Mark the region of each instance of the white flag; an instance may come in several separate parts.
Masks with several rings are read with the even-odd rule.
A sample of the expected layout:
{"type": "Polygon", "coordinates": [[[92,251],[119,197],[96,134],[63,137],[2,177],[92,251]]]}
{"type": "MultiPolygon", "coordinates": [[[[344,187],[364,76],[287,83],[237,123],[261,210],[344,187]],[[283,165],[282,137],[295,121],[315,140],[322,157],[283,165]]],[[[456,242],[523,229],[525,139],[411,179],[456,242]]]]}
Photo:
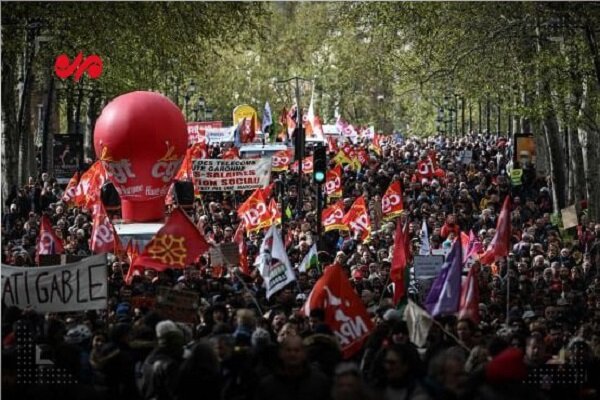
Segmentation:
{"type": "Polygon", "coordinates": [[[418,347],[424,347],[432,324],[432,320],[429,314],[410,299],[408,299],[408,303],[404,311],[404,318],[407,324],[410,340],[413,343],[418,347]]]}
{"type": "Polygon", "coordinates": [[[303,259],[298,269],[300,273],[301,272],[306,272],[310,269],[318,266],[318,259],[317,248],[316,244],[313,244],[310,249],[309,251],[303,259]]]}
{"type": "Polygon", "coordinates": [[[419,253],[421,255],[431,255],[431,251],[428,234],[428,228],[425,218],[423,221],[421,232],[421,245],[419,253]]]}
{"type": "Polygon", "coordinates": [[[283,243],[280,232],[275,225],[272,225],[265,236],[258,256],[254,264],[258,269],[264,281],[267,290],[266,294],[267,300],[275,293],[282,289],[288,284],[296,280],[295,274],[292,268],[283,243]]]}

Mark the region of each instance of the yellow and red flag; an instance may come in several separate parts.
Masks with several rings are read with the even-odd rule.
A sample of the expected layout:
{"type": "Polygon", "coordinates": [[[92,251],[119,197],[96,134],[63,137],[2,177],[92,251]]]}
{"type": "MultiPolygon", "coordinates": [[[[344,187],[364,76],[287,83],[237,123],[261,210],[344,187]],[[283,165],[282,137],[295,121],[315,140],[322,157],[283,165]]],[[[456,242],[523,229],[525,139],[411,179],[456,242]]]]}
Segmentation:
{"type": "Polygon", "coordinates": [[[371,224],[367,207],[365,201],[364,196],[360,196],[355,201],[344,217],[343,222],[349,229],[359,236],[362,241],[368,241],[371,233],[371,224]]]}
{"type": "Polygon", "coordinates": [[[390,185],[386,191],[382,198],[382,211],[384,219],[387,220],[392,219],[401,214],[403,209],[403,202],[402,191],[401,186],[399,181],[393,181],[390,185]]]}
{"type": "MultiPolygon", "coordinates": [[[[309,174],[313,173],[313,167],[314,169],[313,161],[313,157],[312,155],[304,158],[302,166],[302,170],[303,174],[309,174]]],[[[298,161],[296,161],[292,164],[291,169],[293,172],[298,173],[298,161]]]]}
{"type": "Polygon", "coordinates": [[[278,204],[273,197],[270,201],[269,206],[269,211],[271,218],[271,224],[281,224],[282,216],[281,212],[278,206],[278,204]]]}
{"type": "Polygon", "coordinates": [[[208,251],[210,247],[205,238],[183,210],[177,206],[173,211],[166,221],[163,227],[157,232],[138,257],[134,259],[127,275],[126,281],[130,282],[134,272],[146,268],[163,271],[169,268],[178,269],[182,269],[194,263],[198,257],[208,251]]]}
{"type": "Polygon", "coordinates": [[[333,159],[338,165],[353,164],[353,162],[342,149],[338,151],[338,152],[334,157],[333,159]]]}
{"type": "Polygon", "coordinates": [[[289,165],[293,157],[293,152],[290,148],[289,150],[282,150],[275,153],[272,157],[272,172],[278,172],[285,171],[289,169],[289,165]]]}
{"type": "Polygon", "coordinates": [[[259,189],[261,188],[255,190],[253,194],[238,208],[238,215],[240,219],[244,221],[246,232],[252,232],[258,230],[265,226],[269,226],[271,218],[265,197],[265,189],[259,189]]]}
{"type": "Polygon", "coordinates": [[[377,134],[375,134],[372,142],[369,147],[369,148],[379,156],[382,156],[381,135],[377,134]]]}
{"type": "Polygon", "coordinates": [[[341,200],[326,208],[322,213],[322,217],[324,232],[328,232],[334,230],[348,230],[347,226],[343,223],[344,213],[344,204],[341,200]]]}
{"type": "Polygon", "coordinates": [[[327,196],[333,198],[337,198],[342,197],[342,170],[340,165],[338,164],[335,168],[328,170],[326,174],[326,180],[325,187],[327,196]]]}

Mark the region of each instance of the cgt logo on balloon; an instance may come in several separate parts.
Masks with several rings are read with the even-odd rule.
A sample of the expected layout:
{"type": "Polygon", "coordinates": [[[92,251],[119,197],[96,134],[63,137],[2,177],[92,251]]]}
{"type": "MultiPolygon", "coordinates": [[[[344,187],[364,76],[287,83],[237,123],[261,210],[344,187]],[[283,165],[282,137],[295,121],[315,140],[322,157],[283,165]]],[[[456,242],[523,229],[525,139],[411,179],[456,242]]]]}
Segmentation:
{"type": "MultiPolygon", "coordinates": [[[[148,184],[144,189],[144,185],[127,186],[128,180],[137,178],[132,169],[132,164],[130,160],[126,159],[115,161],[109,154],[108,148],[105,146],[102,152],[101,160],[104,164],[108,175],[122,186],[116,188],[119,194],[135,195],[143,193],[147,196],[161,196],[166,195],[169,187],[154,187],[148,184]]],[[[153,178],[159,179],[165,183],[170,182],[178,171],[181,165],[181,159],[175,153],[174,147],[167,144],[168,148],[166,154],[153,164],[150,174],[153,178]]]]}

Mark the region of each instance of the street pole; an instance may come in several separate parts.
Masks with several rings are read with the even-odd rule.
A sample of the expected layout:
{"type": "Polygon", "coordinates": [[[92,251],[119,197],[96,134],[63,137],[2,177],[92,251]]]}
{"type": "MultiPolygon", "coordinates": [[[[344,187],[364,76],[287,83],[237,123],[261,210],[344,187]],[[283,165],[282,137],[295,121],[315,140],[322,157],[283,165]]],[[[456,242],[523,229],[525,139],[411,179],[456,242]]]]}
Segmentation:
{"type": "Polygon", "coordinates": [[[316,204],[316,208],[317,214],[316,218],[317,226],[317,250],[319,251],[323,249],[322,242],[322,234],[323,236],[322,227],[322,223],[321,218],[323,206],[323,202],[322,185],[321,183],[317,183],[316,204]]]}
{"type": "Polygon", "coordinates": [[[54,93],[54,78],[52,75],[49,79],[47,99],[44,108],[44,116],[42,132],[42,149],[41,162],[42,172],[52,172],[53,167],[52,163],[53,141],[53,133],[50,132],[50,121],[52,110],[52,104],[54,93]]]}
{"type": "Polygon", "coordinates": [[[295,142],[300,144],[299,148],[295,149],[295,152],[298,152],[298,156],[296,158],[298,161],[298,171],[299,175],[298,182],[298,191],[297,206],[296,208],[298,212],[301,212],[303,205],[303,168],[304,150],[304,146],[302,145],[304,137],[303,127],[302,112],[300,101],[300,96],[299,77],[295,77],[295,81],[296,85],[295,90],[297,110],[297,134],[300,138],[295,142]]]}

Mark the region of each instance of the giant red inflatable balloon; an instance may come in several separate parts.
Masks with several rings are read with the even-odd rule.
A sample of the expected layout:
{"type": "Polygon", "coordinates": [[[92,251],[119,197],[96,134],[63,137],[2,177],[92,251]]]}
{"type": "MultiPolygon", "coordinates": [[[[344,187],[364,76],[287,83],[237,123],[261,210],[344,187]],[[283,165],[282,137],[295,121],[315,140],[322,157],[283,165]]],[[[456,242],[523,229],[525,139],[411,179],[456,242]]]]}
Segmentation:
{"type": "Polygon", "coordinates": [[[187,147],[187,126],[181,110],[166,97],[158,93],[137,91],[125,94],[114,99],[105,107],[96,122],[94,133],[94,146],[97,157],[104,163],[110,179],[121,197],[123,219],[128,222],[146,222],[164,219],[164,200],[172,180],[179,168],[187,147]]]}

